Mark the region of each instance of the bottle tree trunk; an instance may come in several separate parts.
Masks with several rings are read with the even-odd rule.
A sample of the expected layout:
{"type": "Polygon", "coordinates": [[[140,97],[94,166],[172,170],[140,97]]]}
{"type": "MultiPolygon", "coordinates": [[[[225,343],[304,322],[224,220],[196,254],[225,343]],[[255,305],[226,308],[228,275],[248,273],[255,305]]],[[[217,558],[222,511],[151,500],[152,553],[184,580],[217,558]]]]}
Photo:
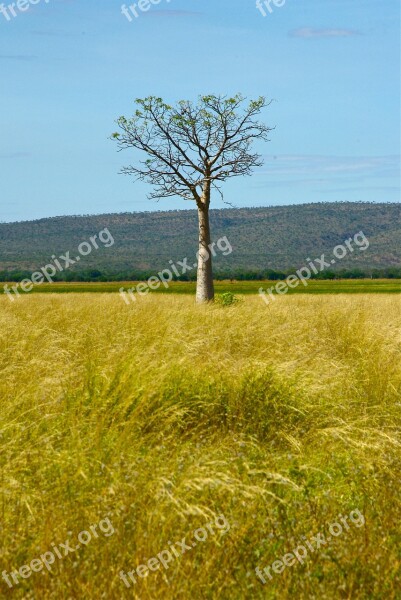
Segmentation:
{"type": "Polygon", "coordinates": [[[209,201],[205,201],[198,204],[199,230],[199,242],[198,265],[197,276],[196,303],[212,302],[214,298],[214,289],[212,265],[212,254],[210,248],[211,240],[209,218],[209,201]]]}

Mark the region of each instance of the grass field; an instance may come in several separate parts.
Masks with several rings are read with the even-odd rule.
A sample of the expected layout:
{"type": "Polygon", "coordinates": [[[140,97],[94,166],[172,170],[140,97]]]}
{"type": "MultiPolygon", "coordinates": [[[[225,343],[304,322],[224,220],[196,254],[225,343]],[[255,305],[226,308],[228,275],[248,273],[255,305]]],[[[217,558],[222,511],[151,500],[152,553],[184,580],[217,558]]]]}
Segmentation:
{"type": "MultiPolygon", "coordinates": [[[[255,295],[232,307],[195,306],[191,295],[150,295],[127,307],[117,294],[26,295],[14,302],[0,296],[0,478],[1,499],[0,569],[11,580],[0,579],[0,597],[34,600],[107,599],[169,600],[332,599],[400,600],[401,591],[401,296],[390,294],[366,294],[367,282],[311,282],[307,290],[321,291],[322,295],[284,296],[268,307],[255,295]],[[263,585],[254,568],[266,568],[318,534],[325,535],[326,543],[280,573],[277,565],[263,585]],[[173,560],[152,570],[140,569],[128,589],[118,574],[136,569],[169,548],[173,560]],[[364,520],[352,521],[328,542],[328,526],[357,510],[364,520]],[[77,550],[54,556],[66,539],[77,550]],[[323,295],[329,285],[331,290],[352,291],[360,294],[323,295]],[[9,573],[26,565],[18,575],[16,584],[9,573]],[[188,546],[184,554],[177,550],[184,537],[188,546]],[[203,527],[208,539],[193,542],[204,534],[193,532],[203,527]]],[[[106,286],[59,285],[50,291],[106,290],[106,286]]],[[[368,290],[389,292],[399,282],[373,282],[368,290]]],[[[261,283],[232,284],[237,293],[247,294],[261,283]]],[[[175,284],[170,291],[189,290],[191,286],[175,284]]],[[[224,292],[230,284],[218,284],[224,292]]]]}
{"type": "MultiPolygon", "coordinates": [[[[342,280],[326,281],[310,280],[306,286],[300,284],[295,289],[288,288],[288,294],[323,294],[346,293],[401,293],[401,280],[389,279],[375,280],[365,279],[363,280],[342,280]]],[[[94,283],[81,283],[77,282],[65,283],[48,283],[35,286],[30,293],[107,293],[118,292],[122,286],[125,290],[136,286],[140,282],[126,282],[94,283]]],[[[216,281],[215,286],[216,293],[230,291],[236,294],[257,294],[260,287],[266,289],[275,285],[278,281],[216,281]]],[[[191,282],[171,282],[167,288],[163,285],[150,293],[191,294],[195,296],[196,284],[191,282]]],[[[0,287],[0,293],[3,293],[4,282],[0,287]]],[[[9,288],[16,283],[9,283],[9,288]]],[[[22,295],[26,294],[20,291],[22,295]]]]}

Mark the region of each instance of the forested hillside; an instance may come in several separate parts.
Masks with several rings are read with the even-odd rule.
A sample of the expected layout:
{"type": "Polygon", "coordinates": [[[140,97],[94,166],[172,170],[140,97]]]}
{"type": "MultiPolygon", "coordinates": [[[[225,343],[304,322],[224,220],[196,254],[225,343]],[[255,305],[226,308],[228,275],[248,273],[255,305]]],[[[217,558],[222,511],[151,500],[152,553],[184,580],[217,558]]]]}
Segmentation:
{"type": "MultiPolygon", "coordinates": [[[[249,277],[275,271],[288,271],[306,264],[306,259],[319,257],[323,252],[330,253],[335,246],[362,230],[371,243],[367,251],[350,253],[329,271],[354,270],[369,274],[377,269],[386,269],[392,275],[401,269],[401,204],[321,203],[294,206],[213,210],[211,214],[213,240],[226,235],[234,251],[227,257],[218,252],[214,262],[216,273],[224,276],[249,277]]],[[[195,210],[134,213],[49,218],[30,222],[0,223],[0,269],[2,280],[11,274],[18,277],[21,272],[31,272],[50,262],[53,256],[57,257],[69,251],[74,258],[78,245],[105,228],[109,229],[115,243],[107,248],[102,245],[64,273],[64,278],[89,277],[95,279],[133,278],[167,268],[171,259],[175,262],[187,257],[192,265],[197,248],[197,219],[195,210]]]]}

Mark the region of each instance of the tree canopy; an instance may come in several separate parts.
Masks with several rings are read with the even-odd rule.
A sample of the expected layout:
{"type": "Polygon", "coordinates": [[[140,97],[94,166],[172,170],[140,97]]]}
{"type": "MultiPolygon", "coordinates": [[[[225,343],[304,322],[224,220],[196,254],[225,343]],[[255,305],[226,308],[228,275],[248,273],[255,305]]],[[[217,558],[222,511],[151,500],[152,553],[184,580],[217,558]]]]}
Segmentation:
{"type": "Polygon", "coordinates": [[[205,180],[221,193],[220,184],[231,177],[250,175],[254,167],[261,166],[262,162],[260,156],[252,151],[252,143],[258,139],[267,140],[270,127],[257,121],[257,117],[263,108],[269,104],[264,97],[247,102],[241,94],[231,97],[209,95],[199,97],[198,104],[184,99],[173,106],[165,103],[162,98],[151,96],[145,99],[136,99],[137,108],[133,116],[128,119],[122,115],[117,122],[121,131],[113,134],[113,138],[117,140],[119,149],[135,148],[146,153],[148,157],[137,165],[131,165],[123,168],[122,172],[151,184],[153,188],[148,197],[154,199],[178,196],[200,203],[204,190],[205,180]]]}

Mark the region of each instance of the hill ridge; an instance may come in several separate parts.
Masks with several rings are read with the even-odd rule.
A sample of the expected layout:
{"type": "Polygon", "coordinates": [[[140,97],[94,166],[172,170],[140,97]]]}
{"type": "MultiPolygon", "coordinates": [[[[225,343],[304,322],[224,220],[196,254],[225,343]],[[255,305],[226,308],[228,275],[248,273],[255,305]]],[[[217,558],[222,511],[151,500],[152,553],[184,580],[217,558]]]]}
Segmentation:
{"type": "MultiPolygon", "coordinates": [[[[328,203],[307,203],[295,205],[211,209],[212,238],[216,240],[226,235],[234,250],[230,256],[216,255],[215,267],[228,273],[244,270],[256,271],[266,269],[287,270],[304,265],[307,257],[313,258],[332,251],[334,247],[361,230],[370,240],[369,250],[363,253],[350,253],[335,268],[347,268],[376,269],[401,266],[401,203],[332,202],[328,203]]],[[[155,271],[165,268],[170,260],[176,261],[188,257],[194,257],[197,249],[197,224],[196,209],[179,210],[150,211],[61,216],[9,223],[0,223],[0,271],[32,271],[51,261],[51,256],[74,250],[78,245],[103,229],[108,228],[115,241],[111,248],[100,247],[72,268],[71,271],[95,269],[108,274],[125,271],[155,271]]]]}

